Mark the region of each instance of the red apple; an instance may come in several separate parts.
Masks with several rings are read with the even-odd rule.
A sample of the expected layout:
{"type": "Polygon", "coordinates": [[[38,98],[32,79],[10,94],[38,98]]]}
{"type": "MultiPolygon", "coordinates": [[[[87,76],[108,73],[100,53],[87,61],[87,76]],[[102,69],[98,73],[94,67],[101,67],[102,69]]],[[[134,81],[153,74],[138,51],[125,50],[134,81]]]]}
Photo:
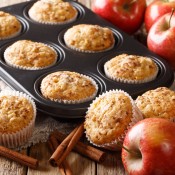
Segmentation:
{"type": "Polygon", "coordinates": [[[123,164],[125,168],[129,175],[175,175],[175,123],[172,122],[166,119],[158,118],[149,118],[142,120],[134,125],[127,133],[123,142],[123,146],[129,150],[129,152],[122,148],[122,158],[123,164]]]}
{"type": "Polygon", "coordinates": [[[92,10],[97,14],[109,21],[124,31],[129,34],[132,34],[138,30],[142,24],[144,19],[144,15],[146,7],[146,3],[145,0],[100,0],[92,0],[92,10]]]}
{"type": "Polygon", "coordinates": [[[146,8],[144,21],[145,25],[145,27],[147,31],[148,32],[153,24],[154,24],[157,19],[167,13],[172,11],[172,8],[175,8],[175,0],[157,0],[155,1],[154,1],[150,4],[149,4],[147,8],[146,8]]]}
{"type": "Polygon", "coordinates": [[[173,16],[172,13],[167,13],[161,17],[154,23],[149,32],[147,38],[147,45],[149,49],[150,50],[157,54],[168,61],[173,68],[175,69],[175,15],[173,12],[173,16]],[[171,19],[171,14],[172,16],[172,18],[171,19]]]}

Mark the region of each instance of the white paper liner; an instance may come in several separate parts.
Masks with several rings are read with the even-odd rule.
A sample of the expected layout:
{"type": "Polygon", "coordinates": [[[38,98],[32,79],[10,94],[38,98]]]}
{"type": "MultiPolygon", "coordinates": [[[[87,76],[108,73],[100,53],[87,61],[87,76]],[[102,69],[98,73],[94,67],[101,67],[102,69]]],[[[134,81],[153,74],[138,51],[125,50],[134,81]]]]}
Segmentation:
{"type": "Polygon", "coordinates": [[[35,14],[34,17],[32,13],[30,9],[28,12],[28,14],[31,19],[36,22],[39,23],[47,25],[62,25],[70,23],[76,21],[78,14],[77,9],[73,7],[76,11],[76,13],[74,17],[65,21],[59,22],[55,22],[43,21],[35,18],[35,14]]]}
{"type": "MultiPolygon", "coordinates": [[[[107,92],[104,93],[95,99],[92,103],[97,99],[100,97],[102,97],[106,95],[106,93],[112,93],[119,92],[123,93],[128,97],[129,97],[132,104],[132,110],[133,116],[130,123],[128,125],[123,134],[115,139],[115,140],[109,143],[101,144],[100,145],[96,144],[92,141],[90,139],[87,133],[86,134],[86,130],[85,133],[86,137],[89,142],[95,146],[99,147],[113,151],[116,151],[121,149],[121,146],[120,146],[123,142],[125,136],[127,132],[134,124],[143,119],[143,115],[142,114],[138,108],[135,104],[134,101],[129,94],[124,91],[119,89],[120,90],[115,89],[117,90],[111,90],[107,92]]],[[[88,114],[88,111],[87,112],[88,114]]]]}
{"type": "Polygon", "coordinates": [[[149,82],[155,79],[157,76],[159,69],[156,63],[155,62],[156,68],[156,70],[154,74],[141,80],[132,80],[123,78],[117,77],[112,76],[108,71],[106,66],[104,64],[104,70],[106,77],[115,81],[123,83],[138,84],[149,82]]]}
{"type": "MultiPolygon", "coordinates": [[[[80,100],[67,100],[59,99],[49,98],[49,100],[54,101],[59,103],[68,104],[77,104],[89,101],[93,99],[94,99],[97,94],[98,90],[98,86],[96,82],[94,81],[96,80],[94,80],[90,77],[86,75],[80,74],[82,76],[86,78],[91,81],[94,86],[96,90],[91,96],[84,98],[80,100]]],[[[41,91],[43,91],[45,90],[41,88],[43,87],[40,87],[41,91]]]]}
{"type": "MultiPolygon", "coordinates": [[[[4,52],[4,59],[7,65],[8,65],[14,68],[25,70],[39,70],[48,68],[54,65],[57,61],[58,55],[54,48],[46,44],[43,43],[41,43],[48,47],[55,52],[55,59],[52,64],[46,66],[40,67],[29,67],[25,66],[17,65],[11,62],[6,57],[8,56],[6,56],[8,51],[8,47],[4,52]]],[[[42,42],[34,42],[36,43],[40,43],[42,42]]]]}
{"type": "Polygon", "coordinates": [[[17,31],[17,32],[5,37],[0,37],[0,40],[4,40],[13,38],[19,35],[20,35],[22,29],[21,22],[20,25],[19,31],[17,31]]]}
{"type": "Polygon", "coordinates": [[[17,96],[26,98],[32,105],[33,107],[33,118],[27,126],[19,131],[18,131],[14,133],[4,134],[5,133],[0,134],[0,144],[3,146],[10,148],[14,148],[19,146],[25,143],[32,135],[35,123],[36,115],[36,107],[35,103],[32,99],[31,97],[24,93],[17,91],[11,91],[13,90],[7,91],[5,90],[0,92],[0,96],[5,96],[3,95],[12,96],[17,96]]]}

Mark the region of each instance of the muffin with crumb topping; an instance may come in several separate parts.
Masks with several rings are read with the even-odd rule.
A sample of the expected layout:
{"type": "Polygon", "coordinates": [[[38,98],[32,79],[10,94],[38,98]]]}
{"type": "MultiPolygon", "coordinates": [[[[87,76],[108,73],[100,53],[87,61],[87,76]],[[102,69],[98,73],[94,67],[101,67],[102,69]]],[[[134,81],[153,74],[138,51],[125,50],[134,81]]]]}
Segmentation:
{"type": "Polygon", "coordinates": [[[95,99],[91,104],[86,114],[85,119],[84,126],[86,134],[86,136],[91,143],[97,146],[112,150],[116,150],[120,148],[121,147],[117,144],[122,144],[125,134],[130,127],[138,121],[142,119],[143,119],[142,115],[134,103],[133,99],[130,96],[130,95],[123,91],[119,90],[113,90],[104,93],[95,99]]]}
{"type": "Polygon", "coordinates": [[[12,38],[20,34],[22,27],[21,23],[20,22],[14,15],[7,13],[3,11],[0,11],[0,40],[12,38]]]}
{"type": "Polygon", "coordinates": [[[89,52],[89,53],[106,51],[112,49],[115,43],[115,39],[112,30],[106,27],[102,27],[98,25],[86,24],[79,24],[70,28],[65,32],[64,39],[65,44],[71,49],[83,52],[89,52]]]}
{"type": "Polygon", "coordinates": [[[45,77],[43,79],[41,83],[41,92],[44,98],[49,99],[49,100],[61,103],[69,104],[80,103],[85,102],[91,100],[96,96],[98,89],[98,87],[96,83],[93,79],[88,76],[76,72],[66,71],[58,71],[49,74],[45,77]]]}
{"type": "Polygon", "coordinates": [[[20,40],[15,42],[6,49],[4,53],[4,59],[7,64],[11,66],[16,68],[23,69],[33,70],[46,68],[51,66],[55,64],[57,60],[57,53],[55,50],[55,49],[48,45],[40,42],[36,42],[29,40],[20,40]]]}
{"type": "Polygon", "coordinates": [[[29,10],[28,13],[30,18],[35,21],[40,23],[47,24],[63,24],[71,22],[76,20],[78,13],[77,9],[71,5],[72,4],[68,2],[64,2],[60,0],[40,0],[36,2],[35,2],[29,10]]]}
{"type": "Polygon", "coordinates": [[[111,79],[115,81],[123,82],[128,83],[143,83],[148,82],[153,80],[157,77],[158,71],[158,67],[154,61],[151,58],[138,55],[120,54],[108,61],[104,64],[104,71],[106,76],[111,79]]]}
{"type": "Polygon", "coordinates": [[[0,129],[0,144],[7,147],[12,148],[19,146],[23,144],[31,137],[35,122],[36,114],[36,107],[34,101],[27,95],[23,93],[16,91],[2,91],[0,94],[0,124],[1,122],[0,129]]]}
{"type": "Polygon", "coordinates": [[[144,117],[144,118],[148,118],[152,117],[169,119],[170,120],[175,121],[175,93],[174,91],[169,89],[169,88],[164,87],[160,87],[155,89],[154,89],[146,92],[136,98],[135,102],[138,107],[142,113],[144,117]]]}

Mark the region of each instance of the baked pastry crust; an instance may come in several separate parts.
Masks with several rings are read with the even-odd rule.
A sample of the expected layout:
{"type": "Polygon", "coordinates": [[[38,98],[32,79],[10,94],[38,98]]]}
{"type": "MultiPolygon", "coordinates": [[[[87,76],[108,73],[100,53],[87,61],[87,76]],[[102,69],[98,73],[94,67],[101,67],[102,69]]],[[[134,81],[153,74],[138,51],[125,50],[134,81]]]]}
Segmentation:
{"type": "Polygon", "coordinates": [[[59,24],[59,23],[68,22],[72,21],[76,19],[78,13],[76,9],[68,2],[64,2],[56,0],[48,1],[50,0],[42,0],[44,1],[39,1],[35,2],[31,8],[30,8],[28,13],[31,19],[33,19],[33,20],[41,23],[59,24]]]}
{"type": "Polygon", "coordinates": [[[97,85],[94,80],[93,80],[89,77],[75,72],[65,71],[57,71],[59,72],[55,72],[48,75],[42,80],[41,85],[41,92],[44,97],[53,101],[61,102],[66,103],[79,103],[90,100],[95,97],[98,88],[97,85]]]}
{"type": "Polygon", "coordinates": [[[115,57],[108,61],[104,64],[104,70],[107,77],[114,80],[119,81],[125,81],[129,83],[141,83],[150,81],[156,78],[158,72],[158,68],[156,64],[151,58],[137,55],[134,55],[122,54],[115,57]]]}
{"type": "Polygon", "coordinates": [[[109,28],[98,26],[100,25],[81,24],[69,28],[65,33],[64,38],[64,40],[66,45],[71,48],[79,51],[90,52],[95,52],[108,50],[114,47],[115,41],[113,33],[109,28]]]}
{"type": "Polygon", "coordinates": [[[4,39],[11,38],[19,34],[21,30],[22,27],[21,24],[18,19],[14,16],[8,13],[1,11],[0,12],[0,39],[4,39]]]}
{"type": "Polygon", "coordinates": [[[153,90],[150,90],[146,92],[140,96],[139,95],[135,101],[135,102],[138,107],[143,114],[144,117],[147,118],[155,117],[169,119],[175,119],[175,92],[165,87],[160,87],[153,90]]]}
{"type": "Polygon", "coordinates": [[[38,42],[34,42],[30,40],[20,40],[18,41],[17,41],[7,48],[4,53],[4,58],[7,63],[12,66],[26,69],[29,68],[33,68],[35,69],[40,68],[44,68],[52,65],[56,62],[57,58],[57,54],[55,50],[49,46],[43,43],[38,42]]]}

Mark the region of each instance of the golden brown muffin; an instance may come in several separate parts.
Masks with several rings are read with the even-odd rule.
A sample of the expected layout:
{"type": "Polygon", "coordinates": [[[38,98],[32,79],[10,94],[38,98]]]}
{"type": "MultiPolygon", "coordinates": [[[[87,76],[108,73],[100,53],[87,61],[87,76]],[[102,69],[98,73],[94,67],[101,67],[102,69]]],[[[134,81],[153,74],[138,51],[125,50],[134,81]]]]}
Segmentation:
{"type": "Polygon", "coordinates": [[[68,2],[63,2],[59,0],[41,0],[36,2],[35,2],[31,8],[30,8],[28,13],[30,18],[35,21],[40,23],[51,24],[61,24],[74,21],[76,18],[78,13],[76,9],[68,2]]]}
{"type": "Polygon", "coordinates": [[[51,66],[56,63],[57,58],[57,54],[55,50],[49,46],[43,43],[30,41],[31,40],[19,40],[14,43],[7,48],[4,53],[4,58],[7,64],[14,67],[24,69],[30,69],[32,70],[45,68],[51,66]]]}
{"type": "Polygon", "coordinates": [[[0,40],[5,39],[11,38],[16,36],[21,32],[21,28],[22,28],[21,24],[18,19],[14,16],[8,13],[1,11],[0,12],[0,40]]]}
{"type": "Polygon", "coordinates": [[[96,98],[91,104],[89,108],[85,117],[84,128],[85,128],[86,136],[91,143],[97,146],[102,147],[109,149],[116,149],[118,148],[117,144],[118,142],[122,142],[126,131],[137,121],[141,120],[142,116],[131,97],[125,92],[118,90],[114,90],[105,93],[96,98]]]}
{"type": "Polygon", "coordinates": [[[135,55],[122,54],[115,57],[108,61],[104,64],[104,70],[107,77],[113,80],[122,82],[133,83],[141,83],[148,82],[156,78],[156,77],[158,73],[158,68],[156,64],[152,59],[147,57],[136,55],[135,55]]]}
{"type": "Polygon", "coordinates": [[[98,88],[96,82],[91,78],[87,76],[80,74],[76,72],[64,71],[57,71],[59,72],[55,72],[48,75],[42,80],[41,85],[41,92],[44,97],[53,101],[59,102],[62,103],[80,103],[91,100],[92,99],[96,96],[98,88]]]}
{"type": "Polygon", "coordinates": [[[111,49],[114,45],[115,41],[113,33],[109,28],[102,27],[97,25],[84,24],[80,24],[70,28],[65,32],[64,39],[66,45],[71,48],[75,50],[86,52],[94,52],[105,51],[111,49]]]}
{"type": "Polygon", "coordinates": [[[1,112],[0,119],[0,124],[1,122],[0,129],[0,144],[6,146],[10,147],[14,147],[19,146],[28,140],[32,133],[34,126],[36,115],[36,107],[34,101],[28,96],[27,95],[17,91],[2,91],[0,94],[0,114],[1,112]]]}
{"type": "Polygon", "coordinates": [[[138,107],[143,114],[144,118],[148,118],[153,117],[163,118],[173,120],[175,119],[175,92],[165,87],[160,87],[153,90],[150,90],[146,92],[140,96],[139,95],[135,101],[135,102],[138,107]]]}

